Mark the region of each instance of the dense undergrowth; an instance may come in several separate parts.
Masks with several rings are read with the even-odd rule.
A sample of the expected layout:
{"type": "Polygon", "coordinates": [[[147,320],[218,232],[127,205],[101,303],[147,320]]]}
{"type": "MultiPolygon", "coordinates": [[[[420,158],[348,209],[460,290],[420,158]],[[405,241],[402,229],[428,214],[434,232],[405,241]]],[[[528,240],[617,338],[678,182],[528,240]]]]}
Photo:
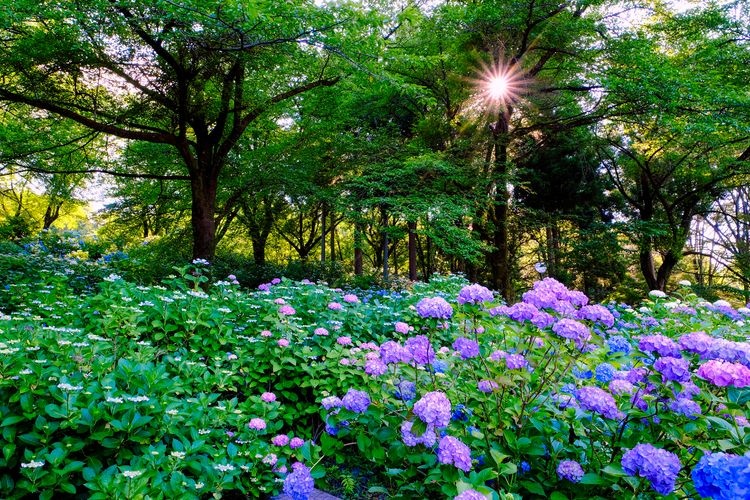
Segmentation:
{"type": "Polygon", "coordinates": [[[117,276],[116,258],[94,262],[39,249],[0,258],[6,276],[0,294],[0,451],[0,496],[171,498],[226,496],[264,497],[284,490],[300,499],[314,484],[343,496],[499,498],[503,497],[586,498],[681,497],[750,498],[749,415],[750,345],[747,341],[747,309],[703,301],[686,286],[669,298],[655,292],[639,307],[589,304],[586,297],[549,278],[536,283],[519,304],[503,305],[488,290],[456,276],[435,278],[402,291],[346,291],[307,281],[276,279],[249,291],[240,287],[236,275],[222,275],[201,261],[178,269],[159,285],[137,284],[117,276]]]}

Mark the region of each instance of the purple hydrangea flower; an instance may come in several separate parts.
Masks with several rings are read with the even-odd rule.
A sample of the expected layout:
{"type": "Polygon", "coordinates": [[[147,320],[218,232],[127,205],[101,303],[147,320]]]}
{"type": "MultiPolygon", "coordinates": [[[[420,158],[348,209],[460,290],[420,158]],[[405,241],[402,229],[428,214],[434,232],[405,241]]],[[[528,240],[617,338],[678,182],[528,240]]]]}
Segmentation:
{"type": "Polygon", "coordinates": [[[615,401],[611,394],[597,387],[589,386],[580,388],[576,393],[576,397],[581,407],[585,409],[598,413],[606,418],[615,419],[619,419],[624,416],[618,409],[615,401]]]}
{"type": "Polygon", "coordinates": [[[677,477],[681,468],[681,464],[677,455],[662,449],[657,448],[650,444],[639,444],[623,455],[621,462],[623,469],[628,475],[644,477],[650,482],[653,489],[663,495],[668,495],[674,490],[677,477]]]}
{"type": "Polygon", "coordinates": [[[261,400],[268,403],[274,402],[278,399],[277,398],[275,394],[271,392],[263,392],[261,396],[261,400]]]}
{"type": "Polygon", "coordinates": [[[410,401],[416,397],[416,387],[414,383],[408,380],[403,380],[397,384],[395,394],[396,397],[404,401],[410,401]]]}
{"type": "Polygon", "coordinates": [[[503,313],[504,314],[515,321],[519,322],[530,321],[540,313],[539,309],[532,304],[524,302],[519,302],[509,307],[506,307],[503,313]]]}
{"type": "Polygon", "coordinates": [[[336,396],[331,396],[323,398],[321,402],[322,406],[327,410],[329,410],[332,408],[337,408],[341,407],[343,403],[342,403],[341,399],[336,396]]]}
{"type": "Polygon", "coordinates": [[[468,446],[456,438],[447,435],[442,437],[438,445],[437,455],[439,463],[446,464],[451,464],[467,473],[471,469],[471,452],[468,446]]]}
{"type": "Polygon", "coordinates": [[[337,302],[332,302],[327,305],[328,309],[334,311],[339,311],[343,310],[343,305],[337,302]]]}
{"type": "Polygon", "coordinates": [[[478,389],[482,392],[486,393],[490,393],[499,387],[497,383],[491,380],[482,380],[478,382],[478,389]]]}
{"type": "Polygon", "coordinates": [[[462,359],[469,359],[478,356],[480,352],[478,343],[476,341],[462,337],[458,337],[453,344],[453,349],[461,354],[462,359]]]}
{"type": "Polygon", "coordinates": [[[416,306],[417,313],[423,318],[450,319],[453,313],[453,310],[449,303],[441,297],[433,297],[431,298],[424,298],[419,301],[416,306]]]}
{"type": "Polygon", "coordinates": [[[473,489],[468,489],[454,497],[454,500],[486,500],[486,496],[483,494],[473,489]]]}
{"type": "Polygon", "coordinates": [[[510,354],[505,357],[506,367],[511,370],[522,369],[527,367],[529,363],[524,357],[523,355],[519,354],[510,354]]]}
{"type": "Polygon", "coordinates": [[[360,391],[350,388],[342,399],[342,406],[348,410],[357,413],[365,413],[370,405],[371,401],[368,393],[364,391],[360,391]]]}
{"type": "Polygon", "coordinates": [[[445,427],[449,424],[451,416],[451,405],[450,401],[444,393],[439,391],[433,391],[425,394],[414,404],[413,411],[422,421],[429,425],[439,428],[445,427]]]}
{"type": "Polygon", "coordinates": [[[431,364],[435,359],[435,352],[428,338],[422,334],[408,339],[407,339],[404,345],[404,349],[408,354],[408,360],[413,362],[417,365],[424,365],[431,364]]]}
{"type": "Polygon", "coordinates": [[[380,346],[380,357],[383,362],[387,364],[396,363],[404,361],[409,361],[410,357],[409,353],[397,342],[393,341],[387,341],[380,346]]]}
{"type": "Polygon", "coordinates": [[[305,445],[304,444],[304,440],[298,437],[295,437],[291,439],[289,443],[289,447],[292,449],[296,449],[300,448],[305,445]]]}
{"type": "Polygon", "coordinates": [[[347,336],[339,336],[337,339],[337,343],[343,346],[348,346],[352,345],[352,341],[351,337],[347,336]]]}
{"type": "Polygon", "coordinates": [[[284,493],[292,498],[292,500],[306,500],[314,489],[314,479],[312,478],[310,469],[297,461],[292,467],[293,471],[285,478],[283,488],[284,493]]]}
{"type": "Polygon", "coordinates": [[[538,328],[542,329],[553,325],[556,320],[554,316],[544,311],[540,311],[531,319],[531,323],[538,328]]]}
{"type": "Polygon", "coordinates": [[[409,421],[404,421],[401,426],[401,433],[403,442],[406,446],[413,447],[419,444],[422,444],[426,446],[431,446],[435,444],[437,437],[433,429],[428,427],[421,436],[414,435],[411,431],[413,427],[413,422],[409,421]]]}
{"type": "Polygon", "coordinates": [[[261,418],[252,418],[248,424],[248,428],[255,430],[262,430],[266,428],[266,422],[261,418]]]}
{"type": "Polygon", "coordinates": [[[329,331],[325,328],[321,327],[314,329],[314,334],[320,336],[327,336],[329,335],[329,331]]]}
{"type": "Polygon", "coordinates": [[[359,301],[358,297],[356,295],[352,294],[345,294],[343,298],[344,302],[349,303],[358,303],[359,301]]]}
{"type": "Polygon", "coordinates": [[[387,371],[387,366],[379,357],[375,357],[367,360],[366,362],[364,370],[368,375],[375,376],[379,376],[385,374],[387,371]]]}
{"type": "Polygon", "coordinates": [[[580,464],[573,460],[563,460],[558,465],[556,470],[559,478],[567,480],[574,483],[580,482],[584,475],[584,471],[580,464]]]}
{"type": "Polygon", "coordinates": [[[660,373],[664,382],[669,381],[688,382],[691,377],[690,366],[689,362],[681,357],[664,356],[657,359],[654,363],[654,369],[660,373]]]}
{"type": "Polygon", "coordinates": [[[678,345],[671,339],[665,336],[658,334],[653,335],[647,335],[640,337],[638,346],[641,351],[646,352],[656,352],[661,356],[680,357],[680,350],[678,345]]]}
{"type": "Polygon", "coordinates": [[[292,307],[288,305],[284,305],[279,308],[279,312],[281,315],[290,316],[296,314],[296,310],[292,307]]]}
{"type": "Polygon", "coordinates": [[[701,331],[693,332],[683,335],[679,338],[678,343],[681,349],[700,355],[702,357],[709,352],[714,341],[714,338],[701,331]]]}
{"type": "Polygon", "coordinates": [[[626,380],[619,379],[615,379],[610,382],[608,388],[611,393],[616,395],[625,394],[632,394],[635,390],[635,386],[626,380]]]}
{"type": "Polygon", "coordinates": [[[685,398],[678,398],[669,402],[669,408],[672,412],[683,415],[689,418],[694,418],[701,414],[701,408],[699,404],[689,399],[685,398]]]}
{"type": "Polygon", "coordinates": [[[593,321],[598,322],[609,328],[613,327],[615,319],[611,312],[603,306],[597,304],[595,305],[586,305],[577,311],[576,315],[578,319],[593,321]]]}
{"type": "Polygon", "coordinates": [[[406,323],[404,322],[397,322],[394,324],[394,328],[397,333],[406,334],[408,334],[413,328],[406,323]]]}
{"type": "Polygon", "coordinates": [[[493,293],[485,287],[478,284],[473,284],[463,287],[460,291],[457,300],[459,304],[479,304],[483,302],[491,302],[493,299],[493,293]]]}
{"type": "Polygon", "coordinates": [[[289,436],[285,434],[279,434],[281,435],[274,436],[271,440],[272,444],[273,444],[280,447],[282,446],[286,446],[289,442],[289,436]]]}
{"type": "Polygon", "coordinates": [[[587,326],[575,320],[563,318],[553,325],[552,330],[561,337],[568,339],[573,340],[578,348],[581,348],[591,337],[591,332],[587,326]]]}
{"type": "Polygon", "coordinates": [[[709,381],[715,385],[722,387],[728,386],[743,387],[750,386],[750,369],[743,365],[719,360],[710,360],[700,366],[697,372],[698,376],[709,381]]]}
{"type": "Polygon", "coordinates": [[[750,498],[750,455],[739,456],[720,452],[718,453],[706,453],[694,467],[691,474],[696,491],[702,497],[718,500],[733,500],[750,498]]]}

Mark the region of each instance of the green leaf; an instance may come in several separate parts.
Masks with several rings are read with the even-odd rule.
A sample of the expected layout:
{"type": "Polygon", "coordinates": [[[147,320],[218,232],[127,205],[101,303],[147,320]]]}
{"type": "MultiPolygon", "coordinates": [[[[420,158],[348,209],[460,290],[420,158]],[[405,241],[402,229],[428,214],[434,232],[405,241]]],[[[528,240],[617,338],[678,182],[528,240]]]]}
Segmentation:
{"type": "Polygon", "coordinates": [[[521,485],[527,490],[531,493],[537,495],[542,496],[546,496],[544,488],[540,484],[536,482],[530,481],[521,481],[521,485]]]}
{"type": "Polygon", "coordinates": [[[16,415],[12,415],[14,416],[9,416],[4,419],[3,420],[1,424],[0,422],[0,427],[4,427],[15,424],[24,420],[25,420],[24,417],[16,415]]]}
{"type": "Polygon", "coordinates": [[[588,484],[593,485],[604,484],[606,483],[598,474],[593,472],[590,472],[585,474],[582,478],[580,482],[582,484],[588,484]]]}
{"type": "Polygon", "coordinates": [[[613,476],[618,477],[624,477],[628,476],[624,471],[620,464],[612,464],[602,469],[602,473],[613,476]]]}
{"type": "Polygon", "coordinates": [[[553,491],[549,498],[551,500],[568,500],[568,496],[563,493],[558,491],[553,491]]]}

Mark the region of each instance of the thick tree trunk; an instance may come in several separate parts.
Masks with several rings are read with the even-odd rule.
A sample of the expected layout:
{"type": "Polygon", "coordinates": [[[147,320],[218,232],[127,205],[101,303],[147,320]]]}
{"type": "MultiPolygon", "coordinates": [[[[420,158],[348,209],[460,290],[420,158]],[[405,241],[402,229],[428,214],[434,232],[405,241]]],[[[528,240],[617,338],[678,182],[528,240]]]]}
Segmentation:
{"type": "Polygon", "coordinates": [[[656,269],[654,264],[652,252],[650,244],[642,247],[639,254],[639,262],[641,271],[646,281],[646,283],[650,290],[658,289],[657,282],[656,269]]]}
{"type": "Polygon", "coordinates": [[[193,259],[204,259],[212,262],[215,254],[216,236],[215,208],[217,189],[217,177],[209,174],[193,175],[191,179],[192,208],[191,221],[193,236],[193,259]]]}
{"type": "Polygon", "coordinates": [[[267,238],[263,237],[251,237],[251,241],[252,245],[254,264],[261,266],[265,265],[266,259],[265,253],[267,238]]]}
{"type": "Polygon", "coordinates": [[[492,243],[495,248],[491,255],[492,287],[499,291],[504,299],[509,303],[513,298],[513,292],[511,284],[508,229],[508,220],[509,212],[508,207],[509,195],[507,187],[507,152],[509,137],[509,129],[510,109],[502,109],[498,116],[498,120],[492,129],[495,155],[493,178],[495,179],[495,193],[491,212],[493,225],[492,243]]]}
{"type": "Polygon", "coordinates": [[[61,208],[63,204],[62,202],[57,203],[51,202],[47,205],[43,220],[43,230],[48,230],[51,226],[59,217],[61,208]]]}
{"type": "Polygon", "coordinates": [[[363,241],[362,235],[363,229],[360,222],[355,223],[354,242],[354,274],[358,276],[363,275],[363,253],[362,249],[363,241]]]}

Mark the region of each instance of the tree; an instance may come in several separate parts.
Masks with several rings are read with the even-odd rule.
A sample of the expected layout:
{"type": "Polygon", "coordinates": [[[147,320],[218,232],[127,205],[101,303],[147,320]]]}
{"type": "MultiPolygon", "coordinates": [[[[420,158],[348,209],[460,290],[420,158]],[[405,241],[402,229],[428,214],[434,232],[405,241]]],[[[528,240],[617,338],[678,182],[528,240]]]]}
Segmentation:
{"type": "MultiPolygon", "coordinates": [[[[249,126],[279,103],[319,87],[334,85],[337,80],[326,50],[341,52],[343,21],[336,17],[333,10],[316,8],[300,2],[230,3],[214,0],[175,3],[166,0],[125,2],[114,0],[65,0],[52,4],[45,2],[16,2],[13,9],[0,10],[0,100],[52,113],[100,133],[132,141],[142,141],[169,146],[183,162],[184,174],[158,177],[189,180],[191,193],[191,221],[194,257],[212,259],[215,249],[218,181],[229,157],[249,126]]],[[[135,169],[119,175],[152,176],[135,169]]]]}

